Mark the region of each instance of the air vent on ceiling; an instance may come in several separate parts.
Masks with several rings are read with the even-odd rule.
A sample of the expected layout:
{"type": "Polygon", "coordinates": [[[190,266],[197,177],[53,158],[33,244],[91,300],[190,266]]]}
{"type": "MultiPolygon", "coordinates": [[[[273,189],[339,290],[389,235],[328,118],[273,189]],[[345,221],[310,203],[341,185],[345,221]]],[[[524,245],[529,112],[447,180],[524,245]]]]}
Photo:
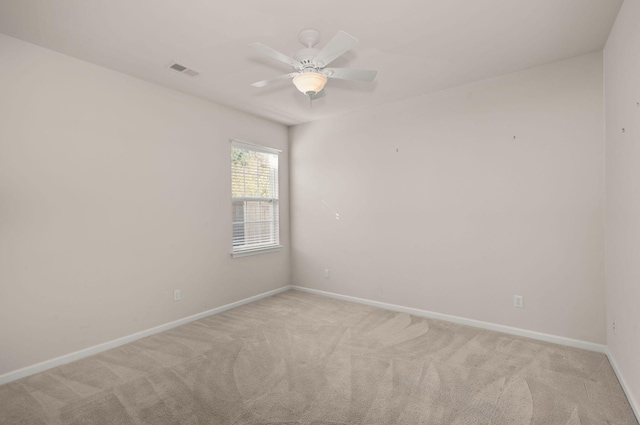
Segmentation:
{"type": "Polygon", "coordinates": [[[180,64],[176,63],[172,63],[169,67],[171,69],[176,71],[187,75],[193,77],[197,76],[200,74],[199,72],[180,64]]]}

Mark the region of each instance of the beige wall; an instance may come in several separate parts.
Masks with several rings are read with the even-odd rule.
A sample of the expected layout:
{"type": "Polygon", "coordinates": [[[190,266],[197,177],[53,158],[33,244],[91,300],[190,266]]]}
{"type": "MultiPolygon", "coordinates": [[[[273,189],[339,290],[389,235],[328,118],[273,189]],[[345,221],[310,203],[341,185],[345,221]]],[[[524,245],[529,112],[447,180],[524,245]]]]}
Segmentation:
{"type": "Polygon", "coordinates": [[[291,180],[292,284],[597,343],[605,343],[604,262],[604,145],[601,53],[595,53],[462,87],[290,129],[291,180]],[[514,309],[512,296],[524,295],[525,309],[514,309]],[[330,279],[323,278],[323,269],[330,269],[330,279]]]}
{"type": "Polygon", "coordinates": [[[127,335],[289,284],[287,131],[285,127],[120,74],[0,35],[0,278],[0,374],[127,335]],[[281,192],[281,240],[286,247],[282,252],[231,259],[230,137],[283,149],[280,172],[281,192]],[[173,303],[173,289],[182,289],[183,301],[173,303]]]}
{"type": "MultiPolygon", "coordinates": [[[[291,283],[339,293],[599,343],[605,342],[603,197],[604,189],[602,58],[596,53],[479,83],[291,129],[293,261],[289,263],[287,128],[0,35],[0,281],[0,374],[137,332],[291,283]],[[231,259],[229,137],[281,148],[281,239],[286,249],[278,253],[231,259]],[[512,308],[513,294],[525,296],[524,310],[512,308]],[[183,302],[172,302],[173,289],[183,290],[183,302]],[[325,267],[332,271],[329,280],[322,277],[325,267]]],[[[628,256],[611,257],[616,241],[624,255],[628,242],[620,226],[609,239],[609,280],[613,261],[620,261],[621,284],[609,286],[609,310],[623,317],[617,336],[609,335],[608,344],[637,387],[639,370],[632,365],[638,349],[632,302],[634,269],[628,256]]],[[[622,198],[630,183],[612,186],[615,176],[608,176],[609,226],[616,211],[632,220],[630,203],[622,198]]],[[[629,67],[631,44],[616,40],[615,31],[607,50],[621,62],[613,68],[629,67]]],[[[631,174],[632,155],[621,155],[617,165],[631,174]]],[[[608,121],[617,106],[608,100],[608,121]]],[[[634,83],[631,72],[624,74],[630,84],[634,83]]]]}
{"type": "Polygon", "coordinates": [[[623,5],[605,48],[606,162],[606,222],[607,236],[606,240],[607,308],[607,342],[610,353],[626,386],[630,400],[635,406],[636,412],[640,412],[640,113],[640,2],[633,0],[626,0],[623,5]],[[615,320],[617,330],[612,329],[615,320]]]}

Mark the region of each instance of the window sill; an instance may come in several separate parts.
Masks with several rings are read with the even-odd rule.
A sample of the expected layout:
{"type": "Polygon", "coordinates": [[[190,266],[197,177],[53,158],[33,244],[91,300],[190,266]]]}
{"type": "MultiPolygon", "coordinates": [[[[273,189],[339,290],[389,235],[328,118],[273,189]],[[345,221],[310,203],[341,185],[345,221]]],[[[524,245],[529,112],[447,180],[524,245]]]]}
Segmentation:
{"type": "Polygon", "coordinates": [[[265,247],[259,248],[255,248],[243,250],[235,251],[231,253],[232,258],[236,258],[255,255],[268,253],[275,252],[282,250],[282,245],[272,245],[265,247]]]}

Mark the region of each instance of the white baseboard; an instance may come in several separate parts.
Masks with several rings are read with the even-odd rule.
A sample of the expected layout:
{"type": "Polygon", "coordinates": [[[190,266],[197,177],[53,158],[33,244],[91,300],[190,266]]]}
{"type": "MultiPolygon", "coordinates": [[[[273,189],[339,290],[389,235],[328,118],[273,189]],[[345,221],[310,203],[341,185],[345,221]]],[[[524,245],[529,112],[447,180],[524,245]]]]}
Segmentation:
{"type": "Polygon", "coordinates": [[[640,421],[640,406],[637,401],[633,399],[624,378],[620,372],[616,362],[613,356],[608,348],[606,350],[606,354],[612,367],[621,386],[634,413],[639,423],[640,421]]]}
{"type": "Polygon", "coordinates": [[[0,385],[28,376],[77,360],[132,342],[157,333],[161,332],[216,314],[289,290],[292,286],[288,285],[283,287],[247,298],[174,321],[148,329],[123,337],[55,358],[0,375],[0,385]]]}
{"type": "MultiPolygon", "coordinates": [[[[23,368],[0,375],[0,385],[37,373],[117,347],[166,330],[247,304],[291,289],[334,298],[425,317],[501,332],[588,350],[600,352],[607,354],[624,389],[623,380],[616,369],[615,364],[604,345],[521,329],[487,322],[397,305],[297,286],[289,285],[190,316],[110,341],[23,368]]],[[[637,416],[638,408],[629,400],[637,416]]]]}
{"type": "Polygon", "coordinates": [[[605,345],[548,334],[482,321],[456,316],[428,311],[420,309],[407,307],[350,296],[303,287],[292,285],[292,289],[300,291],[368,305],[405,313],[456,323],[479,328],[486,329],[558,344],[603,353],[607,352],[605,345]]]}

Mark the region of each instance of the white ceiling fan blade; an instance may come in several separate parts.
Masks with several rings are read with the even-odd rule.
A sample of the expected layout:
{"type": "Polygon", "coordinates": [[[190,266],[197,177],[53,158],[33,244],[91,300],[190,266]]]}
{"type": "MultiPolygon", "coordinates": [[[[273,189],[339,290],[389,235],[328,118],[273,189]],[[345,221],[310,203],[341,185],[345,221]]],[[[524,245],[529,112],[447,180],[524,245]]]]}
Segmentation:
{"type": "Polygon", "coordinates": [[[332,78],[348,80],[371,83],[375,81],[378,71],[374,70],[364,70],[344,68],[326,68],[322,71],[328,78],[332,78]]]}
{"type": "Polygon", "coordinates": [[[358,40],[344,31],[338,31],[338,32],[313,59],[314,64],[318,67],[324,67],[328,65],[333,61],[358,44],[358,40]]]}
{"type": "Polygon", "coordinates": [[[277,61],[282,62],[291,66],[297,69],[302,69],[302,64],[298,61],[292,58],[269,47],[260,43],[253,43],[249,45],[259,52],[277,61]]]}
{"type": "Polygon", "coordinates": [[[294,72],[294,73],[285,74],[275,78],[267,80],[260,81],[255,83],[250,84],[255,87],[263,87],[282,81],[290,79],[295,76],[299,74],[298,72],[294,72]]]}

